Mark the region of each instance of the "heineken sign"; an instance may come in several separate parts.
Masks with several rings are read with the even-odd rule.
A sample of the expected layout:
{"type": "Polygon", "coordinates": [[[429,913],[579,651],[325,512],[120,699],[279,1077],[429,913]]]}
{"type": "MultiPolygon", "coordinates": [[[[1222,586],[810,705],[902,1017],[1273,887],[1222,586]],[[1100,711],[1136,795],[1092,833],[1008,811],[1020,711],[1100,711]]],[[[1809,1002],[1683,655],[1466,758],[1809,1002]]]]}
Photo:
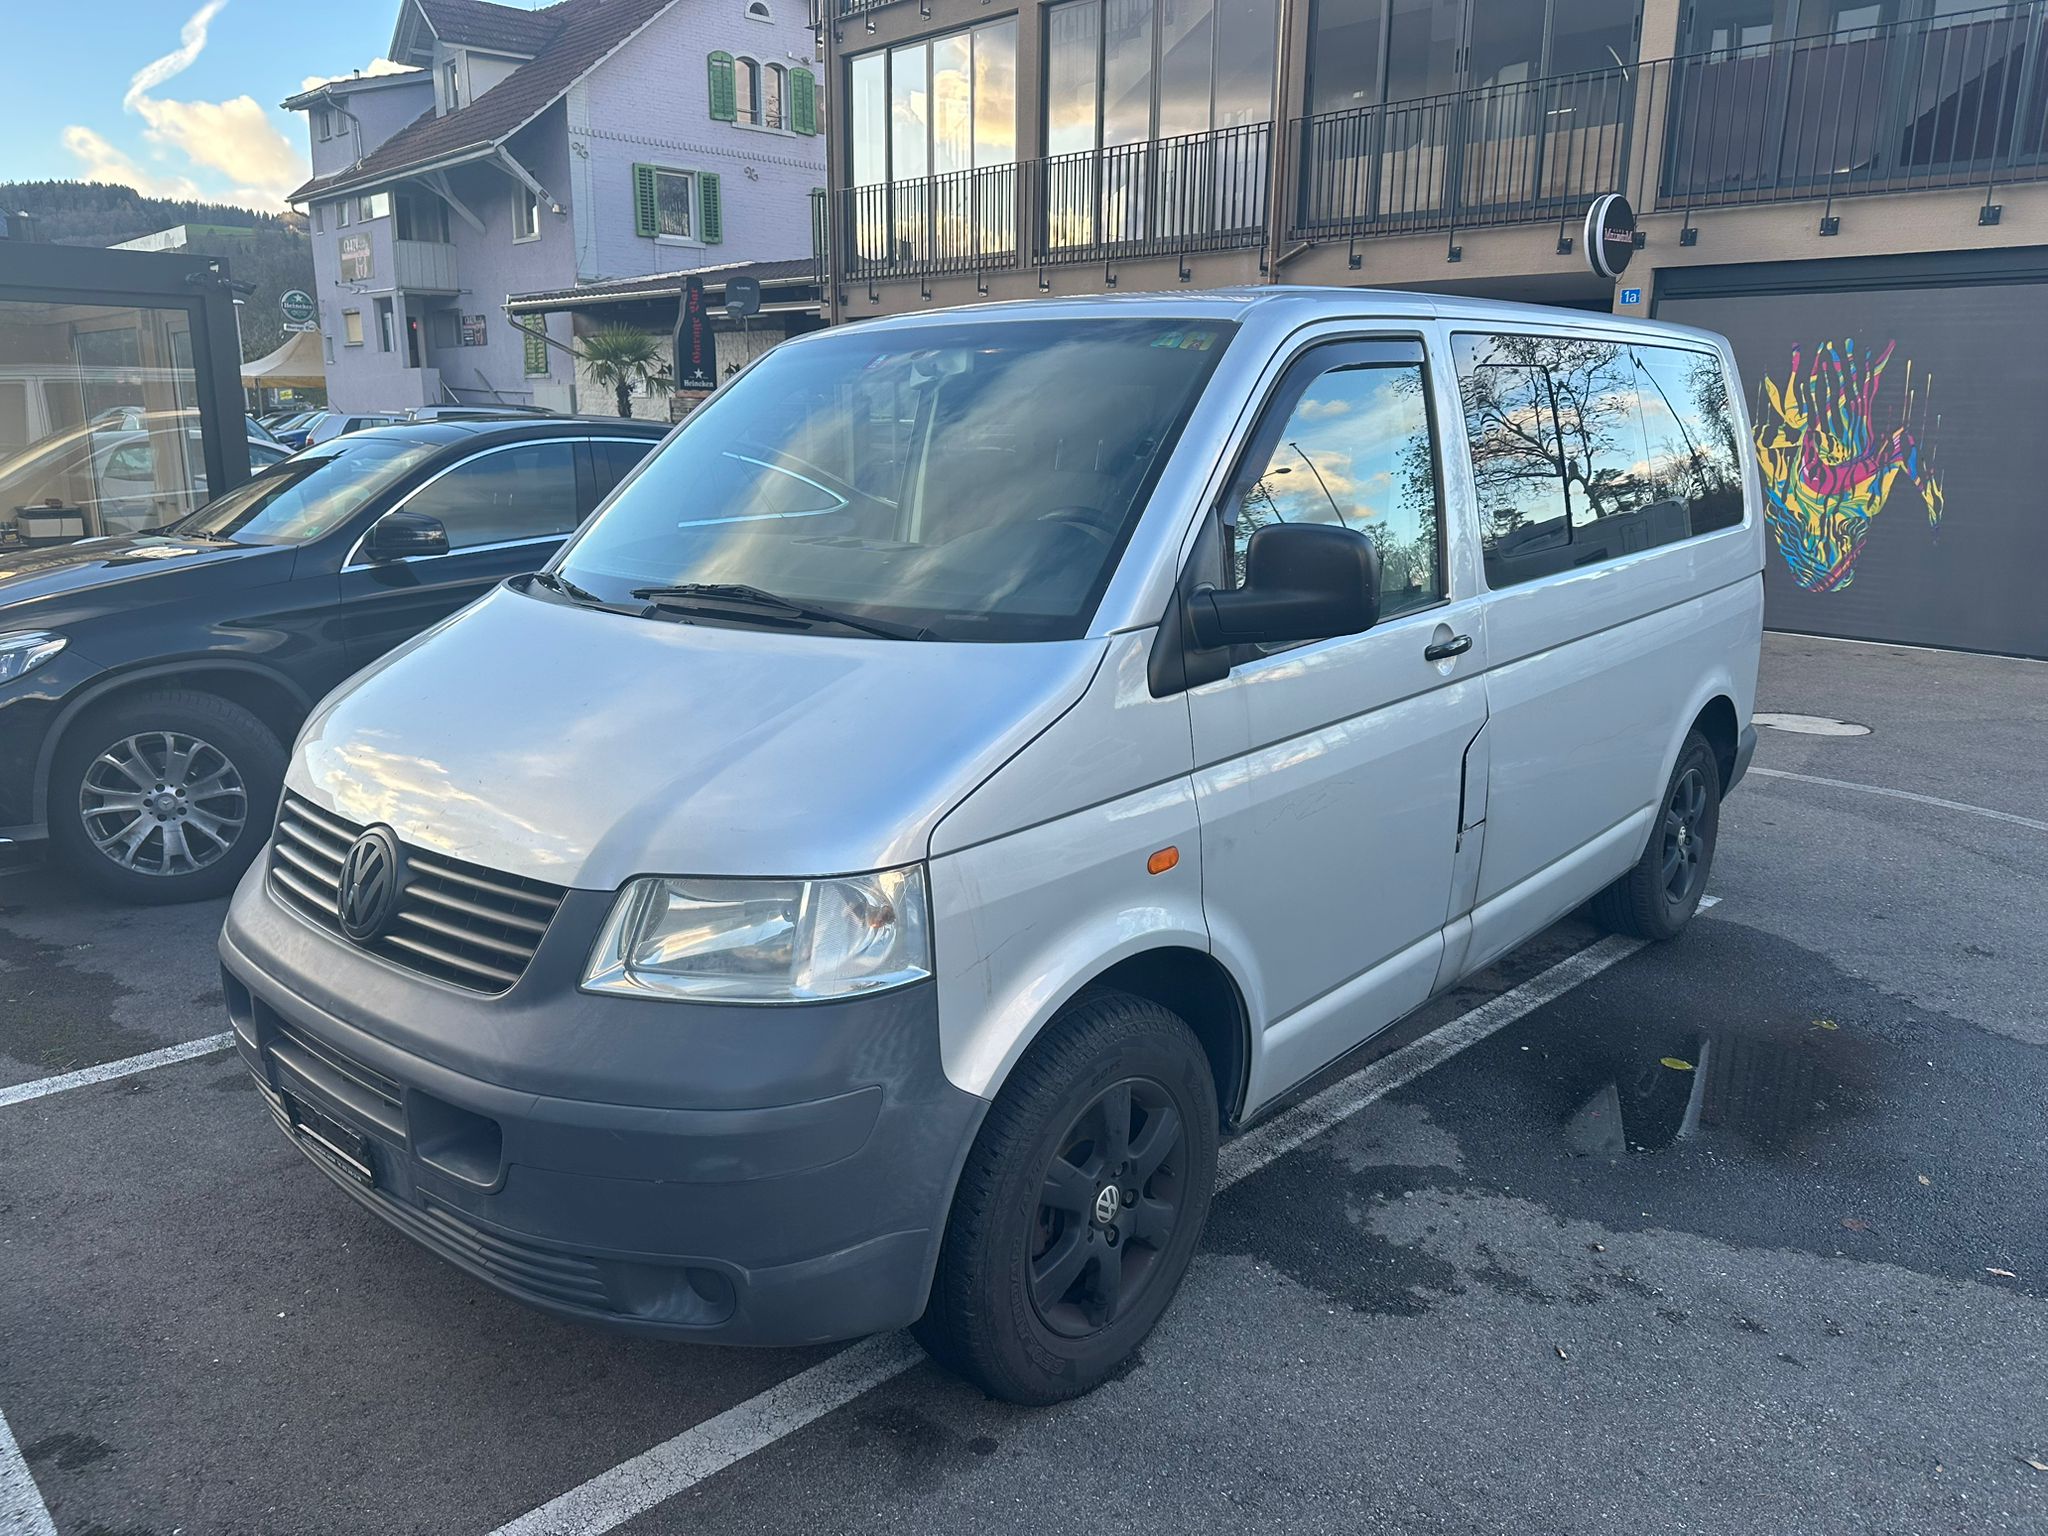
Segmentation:
{"type": "Polygon", "coordinates": [[[280,298],[280,307],[284,321],[293,328],[310,326],[316,319],[317,307],[312,297],[303,290],[293,289],[283,293],[280,298]]]}

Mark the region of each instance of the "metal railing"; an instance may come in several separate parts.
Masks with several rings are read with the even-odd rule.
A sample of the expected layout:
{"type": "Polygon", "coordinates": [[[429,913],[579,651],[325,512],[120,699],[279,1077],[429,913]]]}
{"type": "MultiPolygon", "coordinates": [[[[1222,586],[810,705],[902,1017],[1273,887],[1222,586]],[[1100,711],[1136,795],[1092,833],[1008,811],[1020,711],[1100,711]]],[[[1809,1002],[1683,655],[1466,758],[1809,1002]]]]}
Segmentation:
{"type": "Polygon", "coordinates": [[[1836,195],[1925,190],[2048,178],[2048,3],[2032,2],[1687,56],[1642,66],[1652,114],[1661,114],[1666,143],[1657,188],[1661,207],[1745,204],[1836,195]]]}
{"type": "Polygon", "coordinates": [[[1620,68],[1463,91],[1297,119],[1294,126],[1299,158],[1292,232],[1299,237],[1424,231],[1539,221],[1582,210],[1593,196],[1623,187],[1628,167],[1635,103],[1633,71],[1620,68]]]}
{"type": "Polygon", "coordinates": [[[843,189],[843,277],[859,280],[970,273],[1017,265],[1016,205],[1019,165],[1006,164],[922,178],[843,189]]]}
{"type": "Polygon", "coordinates": [[[1027,184],[1034,218],[1034,264],[1105,261],[1262,246],[1266,240],[1272,125],[1263,122],[1049,157],[1029,163],[1027,184]]]}

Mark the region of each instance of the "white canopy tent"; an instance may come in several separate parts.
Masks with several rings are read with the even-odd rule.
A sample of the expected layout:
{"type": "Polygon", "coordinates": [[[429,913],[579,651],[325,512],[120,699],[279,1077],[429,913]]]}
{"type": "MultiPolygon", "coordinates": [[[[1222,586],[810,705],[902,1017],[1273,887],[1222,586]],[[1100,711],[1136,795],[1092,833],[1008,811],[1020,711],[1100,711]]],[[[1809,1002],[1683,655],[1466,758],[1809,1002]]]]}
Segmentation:
{"type": "Polygon", "coordinates": [[[326,380],[319,333],[312,331],[292,332],[283,345],[262,357],[245,363],[240,373],[245,387],[279,388],[325,388],[326,380]]]}

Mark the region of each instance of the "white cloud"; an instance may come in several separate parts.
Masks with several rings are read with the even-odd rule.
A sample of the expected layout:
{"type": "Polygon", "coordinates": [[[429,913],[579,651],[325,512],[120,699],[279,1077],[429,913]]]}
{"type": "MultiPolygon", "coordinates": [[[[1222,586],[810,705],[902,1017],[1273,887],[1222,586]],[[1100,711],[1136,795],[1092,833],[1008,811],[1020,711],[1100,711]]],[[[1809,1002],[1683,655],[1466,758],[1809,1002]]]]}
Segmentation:
{"type": "MultiPolygon", "coordinates": [[[[144,65],[131,78],[121,106],[145,121],[144,138],[163,153],[179,154],[192,168],[216,172],[233,184],[230,194],[236,201],[262,208],[282,208],[284,196],[306,173],[304,161],[254,98],[246,94],[218,102],[161,99],[150,93],[191,67],[206,47],[209,26],[228,0],[208,0],[180,28],[180,47],[144,65]]],[[[64,131],[64,145],[80,160],[89,179],[111,181],[161,195],[196,197],[205,195],[189,175],[148,171],[91,129],[74,125],[64,131]]]]}
{"type": "Polygon", "coordinates": [[[369,77],[403,74],[425,73],[413,66],[407,66],[382,57],[371,60],[366,66],[350,74],[304,77],[300,89],[305,91],[336,81],[348,80],[358,76],[369,77]]]}
{"type": "Polygon", "coordinates": [[[137,166],[128,155],[89,128],[74,125],[64,130],[62,140],[65,146],[80,162],[81,175],[84,180],[130,187],[146,195],[179,198],[197,198],[201,196],[200,188],[187,177],[154,175],[137,166]]]}

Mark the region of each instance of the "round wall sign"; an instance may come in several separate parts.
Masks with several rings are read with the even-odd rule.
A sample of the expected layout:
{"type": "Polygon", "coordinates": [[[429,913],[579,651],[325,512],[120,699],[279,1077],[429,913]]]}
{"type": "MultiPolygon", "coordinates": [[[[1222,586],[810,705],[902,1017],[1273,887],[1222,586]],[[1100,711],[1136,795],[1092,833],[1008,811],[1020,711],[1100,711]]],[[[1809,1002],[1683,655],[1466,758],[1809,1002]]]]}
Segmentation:
{"type": "Polygon", "coordinates": [[[1583,244],[1590,266],[1595,273],[1610,280],[1618,278],[1628,265],[1634,253],[1637,223],[1632,206],[1620,193],[1610,193],[1595,199],[1588,212],[1583,233],[1583,244]]]}

